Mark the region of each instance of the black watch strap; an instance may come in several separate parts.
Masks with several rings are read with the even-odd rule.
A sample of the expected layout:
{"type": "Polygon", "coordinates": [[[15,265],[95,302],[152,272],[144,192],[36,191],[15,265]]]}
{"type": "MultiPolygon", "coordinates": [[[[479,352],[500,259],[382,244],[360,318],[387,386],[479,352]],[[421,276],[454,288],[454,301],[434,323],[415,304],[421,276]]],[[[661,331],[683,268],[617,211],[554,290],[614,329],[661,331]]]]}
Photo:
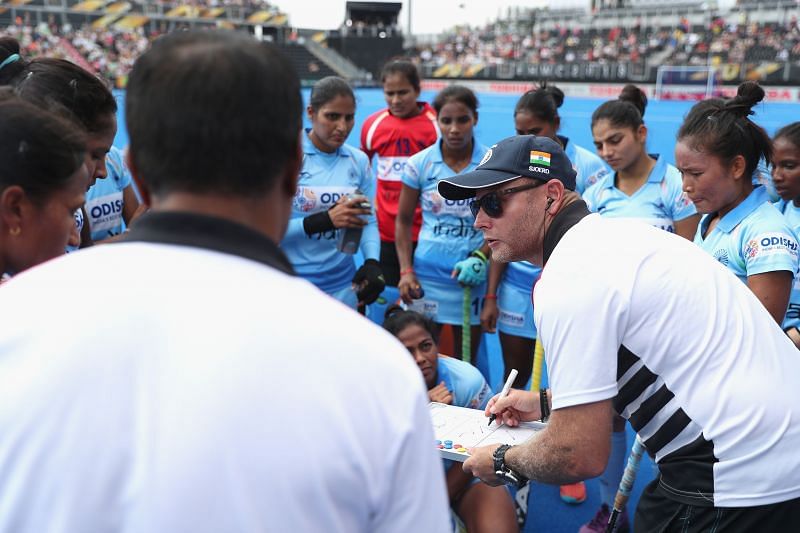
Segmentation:
{"type": "Polygon", "coordinates": [[[505,483],[520,488],[525,485],[528,481],[526,477],[510,469],[505,463],[505,454],[512,446],[507,444],[503,444],[497,448],[493,454],[493,463],[495,474],[505,483]]]}

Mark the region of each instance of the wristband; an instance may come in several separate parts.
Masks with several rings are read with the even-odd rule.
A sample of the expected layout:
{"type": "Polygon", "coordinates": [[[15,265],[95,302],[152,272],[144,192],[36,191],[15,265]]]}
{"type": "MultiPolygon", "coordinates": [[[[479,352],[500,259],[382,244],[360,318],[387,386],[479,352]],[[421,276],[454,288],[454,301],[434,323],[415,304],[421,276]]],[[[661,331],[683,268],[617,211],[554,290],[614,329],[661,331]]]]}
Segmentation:
{"type": "Polygon", "coordinates": [[[477,257],[485,262],[489,261],[487,257],[480,249],[476,249],[469,254],[469,256],[473,257],[477,257]]]}
{"type": "Polygon", "coordinates": [[[547,389],[543,388],[540,391],[540,401],[541,421],[546,422],[549,417],[550,411],[549,404],[547,396],[547,389]]]}
{"type": "Polygon", "coordinates": [[[495,294],[486,294],[484,297],[484,299],[495,300],[497,299],[497,295],[495,294]]]}
{"type": "Polygon", "coordinates": [[[328,231],[334,230],[335,228],[328,211],[322,211],[308,216],[303,219],[303,227],[306,234],[310,236],[311,235],[328,231]]]}
{"type": "Polygon", "coordinates": [[[402,276],[408,274],[414,273],[414,269],[412,268],[408,268],[400,271],[400,276],[402,276]]]}

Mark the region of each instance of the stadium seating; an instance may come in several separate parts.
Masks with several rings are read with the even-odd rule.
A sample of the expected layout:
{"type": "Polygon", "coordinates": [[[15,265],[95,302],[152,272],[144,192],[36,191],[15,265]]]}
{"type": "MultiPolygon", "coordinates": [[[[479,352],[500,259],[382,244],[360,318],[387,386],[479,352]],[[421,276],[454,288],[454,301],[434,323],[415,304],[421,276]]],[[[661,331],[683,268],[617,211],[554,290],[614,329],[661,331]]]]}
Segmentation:
{"type": "MultiPolygon", "coordinates": [[[[479,28],[456,28],[408,51],[420,65],[425,77],[458,78],[516,77],[531,65],[629,65],[628,72],[644,72],[637,81],[645,81],[659,65],[717,66],[731,73],[731,84],[743,80],[747,72],[775,72],[769,83],[800,83],[800,27],[794,10],[795,0],[746,0],[725,13],[704,11],[695,3],[666,3],[643,0],[626,9],[607,8],[594,13],[575,8],[523,11],[479,28]]],[[[287,25],[286,16],[263,0],[60,0],[65,7],[61,26],[53,22],[33,24],[33,13],[15,19],[6,32],[19,38],[28,56],[43,54],[69,58],[108,78],[115,86],[123,87],[132,64],[153,37],[163,32],[202,23],[231,28],[251,28],[255,25],[277,28],[287,25]]],[[[291,35],[283,46],[292,59],[302,80],[309,82],[334,73],[332,68],[291,35]]],[[[5,0],[7,4],[35,9],[46,0],[5,0]]],[[[357,56],[357,46],[338,51],[360,65],[365,59],[357,56]]],[[[336,43],[335,31],[327,39],[336,43]]],[[[49,7],[59,0],[47,0],[49,7]]]]}

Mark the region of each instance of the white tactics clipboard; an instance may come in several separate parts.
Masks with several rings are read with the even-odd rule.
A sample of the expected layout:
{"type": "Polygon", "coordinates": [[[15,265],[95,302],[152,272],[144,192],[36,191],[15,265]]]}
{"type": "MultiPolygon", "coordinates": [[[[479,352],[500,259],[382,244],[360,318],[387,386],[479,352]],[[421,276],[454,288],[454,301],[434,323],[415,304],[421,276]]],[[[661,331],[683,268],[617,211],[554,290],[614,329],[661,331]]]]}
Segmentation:
{"type": "Polygon", "coordinates": [[[494,444],[505,444],[518,445],[528,440],[538,431],[546,427],[546,424],[539,422],[524,422],[514,428],[503,425],[499,425],[495,422],[488,426],[488,419],[482,410],[459,407],[435,402],[430,402],[429,409],[440,454],[443,459],[448,459],[460,462],[464,462],[470,455],[466,452],[469,448],[494,444]],[[449,443],[451,447],[447,448],[445,443],[449,443]]]}

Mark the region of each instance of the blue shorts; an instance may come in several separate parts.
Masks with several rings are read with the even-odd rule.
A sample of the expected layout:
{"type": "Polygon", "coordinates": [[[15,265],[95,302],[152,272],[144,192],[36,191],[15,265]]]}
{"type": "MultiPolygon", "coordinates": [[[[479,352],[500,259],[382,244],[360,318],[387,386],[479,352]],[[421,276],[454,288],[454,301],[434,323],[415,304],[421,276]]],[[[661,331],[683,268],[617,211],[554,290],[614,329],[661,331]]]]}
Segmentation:
{"type": "Polygon", "coordinates": [[[508,283],[501,283],[498,292],[498,313],[497,328],[500,333],[531,339],[536,339],[536,329],[533,317],[533,308],[530,291],[521,289],[508,283]]]}
{"type": "MultiPolygon", "coordinates": [[[[447,324],[459,326],[463,326],[463,303],[464,291],[462,286],[455,280],[434,280],[420,277],[419,282],[424,291],[424,297],[419,300],[414,300],[409,309],[417,311],[429,317],[435,322],[441,324],[447,324]]],[[[485,283],[471,288],[470,315],[470,325],[480,325],[480,312],[483,306],[486,287],[485,283]]]]}

